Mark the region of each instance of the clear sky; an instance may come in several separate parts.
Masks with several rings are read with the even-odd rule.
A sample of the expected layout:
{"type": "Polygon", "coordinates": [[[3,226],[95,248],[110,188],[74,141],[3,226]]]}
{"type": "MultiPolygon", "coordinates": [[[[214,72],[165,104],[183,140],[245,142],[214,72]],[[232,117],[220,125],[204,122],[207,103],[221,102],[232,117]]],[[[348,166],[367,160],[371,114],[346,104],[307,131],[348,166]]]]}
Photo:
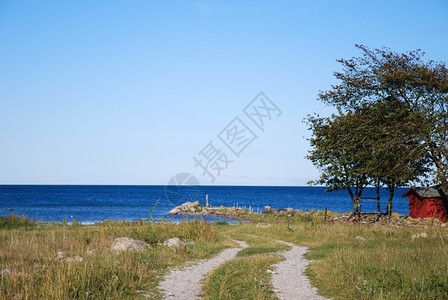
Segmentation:
{"type": "Polygon", "coordinates": [[[448,1],[337,1],[315,0],[278,1],[43,1],[0,0],[0,184],[166,184],[176,173],[189,172],[196,176],[201,184],[212,184],[210,176],[204,174],[192,157],[203,158],[210,142],[219,151],[223,166],[223,152],[231,162],[215,179],[213,184],[258,185],[304,185],[319,173],[305,157],[309,148],[305,137],[309,135],[302,118],[315,112],[328,116],[332,110],[315,100],[319,90],[329,89],[335,82],[332,73],[340,69],[335,59],[359,55],[353,44],[364,44],[372,48],[386,46],[398,51],[423,49],[429,59],[448,61],[448,1]],[[236,157],[218,136],[236,116],[257,137],[236,157]],[[265,118],[264,133],[242,111],[261,91],[281,110],[281,115],[272,110],[271,119],[265,118]]]}

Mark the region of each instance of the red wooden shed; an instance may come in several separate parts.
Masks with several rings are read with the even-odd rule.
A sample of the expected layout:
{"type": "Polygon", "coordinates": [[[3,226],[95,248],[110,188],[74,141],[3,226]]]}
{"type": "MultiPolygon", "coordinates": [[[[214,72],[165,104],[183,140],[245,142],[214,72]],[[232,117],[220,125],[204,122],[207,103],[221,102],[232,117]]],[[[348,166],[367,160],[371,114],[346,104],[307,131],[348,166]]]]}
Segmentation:
{"type": "Polygon", "coordinates": [[[411,187],[402,197],[409,197],[409,213],[410,217],[415,218],[432,218],[434,214],[434,211],[436,211],[435,218],[442,220],[448,219],[448,204],[447,197],[443,190],[438,186],[432,187],[411,187]]]}

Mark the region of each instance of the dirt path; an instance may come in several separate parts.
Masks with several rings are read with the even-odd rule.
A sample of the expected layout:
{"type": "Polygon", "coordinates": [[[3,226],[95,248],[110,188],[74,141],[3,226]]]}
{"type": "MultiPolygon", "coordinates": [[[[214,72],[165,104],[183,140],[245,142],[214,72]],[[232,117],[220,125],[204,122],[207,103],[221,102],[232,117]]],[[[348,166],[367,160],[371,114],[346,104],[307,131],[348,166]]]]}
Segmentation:
{"type": "Polygon", "coordinates": [[[221,252],[214,258],[207,260],[203,260],[196,264],[185,268],[181,270],[172,270],[170,274],[166,276],[164,281],[159,284],[159,287],[165,295],[164,299],[189,300],[198,299],[201,292],[202,284],[201,282],[206,274],[224,262],[233,259],[240,250],[249,246],[245,241],[235,241],[243,248],[234,248],[226,249],[221,252]]]}
{"type": "Polygon", "coordinates": [[[309,265],[310,261],[304,258],[304,254],[308,251],[306,247],[300,247],[288,242],[276,240],[280,242],[292,247],[291,250],[278,253],[286,259],[274,265],[274,270],[271,282],[275,292],[279,299],[286,300],[298,300],[303,299],[322,300],[327,299],[317,294],[317,288],[312,287],[308,279],[304,274],[305,269],[309,265]]]}

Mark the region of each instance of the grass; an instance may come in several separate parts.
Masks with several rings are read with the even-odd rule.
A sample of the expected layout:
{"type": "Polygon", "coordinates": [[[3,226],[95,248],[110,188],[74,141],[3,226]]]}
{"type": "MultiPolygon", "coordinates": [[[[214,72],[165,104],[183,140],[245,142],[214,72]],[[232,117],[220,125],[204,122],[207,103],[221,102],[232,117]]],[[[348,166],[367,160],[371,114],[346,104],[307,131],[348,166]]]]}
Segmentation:
{"type": "Polygon", "coordinates": [[[269,283],[270,275],[267,271],[272,265],[280,260],[277,256],[262,254],[249,255],[251,256],[240,257],[230,261],[222,265],[211,272],[205,281],[205,287],[203,291],[203,299],[275,299],[272,289],[269,283]]]}
{"type": "Polygon", "coordinates": [[[272,216],[250,215],[254,222],[231,226],[224,222],[213,223],[191,220],[177,224],[145,221],[133,222],[108,222],[86,226],[73,221],[73,225],[37,223],[20,216],[0,217],[0,269],[12,269],[14,274],[0,276],[0,299],[10,299],[16,296],[31,299],[134,299],[139,297],[137,291],[142,290],[156,300],[161,297],[157,287],[162,275],[167,273],[168,267],[181,266],[191,260],[212,257],[226,247],[234,247],[233,239],[246,241],[251,246],[239,252],[237,258],[222,265],[210,273],[204,281],[203,298],[208,299],[275,299],[270,282],[270,270],[274,264],[282,259],[275,253],[289,248],[285,245],[274,240],[282,240],[309,247],[307,258],[314,260],[306,272],[314,286],[318,288],[320,294],[337,299],[448,299],[448,229],[439,227],[420,228],[329,224],[325,224],[321,215],[311,216],[290,215],[272,216]],[[151,244],[151,249],[140,253],[115,254],[108,249],[114,239],[122,235],[145,241],[151,244]],[[194,243],[178,249],[170,249],[160,245],[166,238],[177,237],[194,243]],[[64,251],[69,256],[83,256],[84,263],[69,263],[52,260],[57,251],[64,251]],[[412,239],[412,235],[423,231],[428,233],[428,238],[412,239]],[[271,227],[256,227],[257,222],[270,223],[271,227]],[[90,256],[86,254],[88,249],[99,249],[97,253],[90,256]]]}
{"type": "Polygon", "coordinates": [[[246,241],[250,246],[242,250],[237,254],[237,258],[223,264],[211,272],[204,281],[203,299],[276,299],[274,295],[270,281],[270,273],[267,271],[272,269],[272,265],[283,259],[274,254],[279,251],[287,250],[289,247],[272,239],[254,235],[257,231],[252,223],[238,226],[232,226],[225,228],[226,233],[230,235],[234,239],[246,241]]]}
{"type": "Polygon", "coordinates": [[[0,229],[4,229],[23,228],[29,228],[34,226],[35,224],[34,220],[30,220],[28,217],[24,216],[19,216],[16,214],[11,214],[6,217],[2,216],[0,216],[0,229]]]}
{"type": "Polygon", "coordinates": [[[204,222],[193,221],[174,224],[160,222],[108,222],[91,226],[54,224],[39,224],[27,230],[18,229],[0,229],[0,269],[12,269],[15,274],[0,277],[0,298],[11,298],[15,296],[34,299],[110,299],[137,298],[137,290],[145,290],[155,298],[160,297],[156,288],[161,275],[165,274],[168,267],[182,264],[190,260],[211,257],[226,247],[232,246],[233,242],[216,231],[216,225],[204,222]],[[149,250],[141,253],[114,254],[109,248],[114,239],[120,236],[128,236],[150,242],[153,247],[149,250]],[[195,243],[184,248],[170,249],[157,244],[168,238],[176,236],[195,243]],[[64,251],[70,256],[80,255],[85,259],[83,263],[70,263],[52,260],[53,255],[59,251],[64,251]],[[97,249],[101,251],[91,257],[85,253],[89,249],[97,249]]]}
{"type": "Polygon", "coordinates": [[[318,288],[324,293],[337,299],[448,299],[448,263],[447,248],[441,241],[439,234],[434,230],[426,230],[429,234],[429,238],[412,240],[411,235],[420,230],[400,228],[393,232],[383,232],[382,228],[368,227],[360,228],[341,228],[335,227],[336,234],[345,235],[342,241],[336,241],[331,238],[319,245],[313,246],[308,257],[312,259],[317,259],[316,263],[312,264],[307,273],[318,288]],[[355,239],[355,235],[362,235],[366,240],[361,242],[355,239]],[[329,282],[327,278],[333,278],[329,282]]]}

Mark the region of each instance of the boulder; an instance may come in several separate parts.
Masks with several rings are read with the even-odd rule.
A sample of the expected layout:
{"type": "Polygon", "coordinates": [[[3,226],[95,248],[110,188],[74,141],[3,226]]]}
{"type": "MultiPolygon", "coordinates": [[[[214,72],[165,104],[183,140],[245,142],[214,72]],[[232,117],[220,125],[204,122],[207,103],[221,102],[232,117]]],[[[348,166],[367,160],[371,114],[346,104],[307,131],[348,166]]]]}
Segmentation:
{"type": "Polygon", "coordinates": [[[150,248],[150,245],[143,241],[137,240],[127,237],[119,237],[115,239],[110,248],[114,251],[118,253],[126,251],[131,251],[140,252],[150,248]]]}
{"type": "Polygon", "coordinates": [[[194,206],[200,205],[199,201],[191,202],[189,201],[175,207],[168,212],[169,215],[173,215],[190,212],[192,213],[196,212],[194,206]]]}
{"type": "Polygon", "coordinates": [[[356,236],[355,239],[359,241],[365,241],[366,239],[364,237],[360,236],[356,236]]]}
{"type": "Polygon", "coordinates": [[[185,246],[185,243],[180,240],[179,238],[176,237],[168,239],[163,242],[163,246],[172,247],[181,247],[185,246]]]}
{"type": "Polygon", "coordinates": [[[257,222],[256,227],[263,228],[271,227],[271,224],[267,223],[258,223],[257,222]]]}
{"type": "Polygon", "coordinates": [[[167,213],[170,215],[176,215],[180,213],[182,210],[178,207],[176,207],[172,209],[167,213]]]}

